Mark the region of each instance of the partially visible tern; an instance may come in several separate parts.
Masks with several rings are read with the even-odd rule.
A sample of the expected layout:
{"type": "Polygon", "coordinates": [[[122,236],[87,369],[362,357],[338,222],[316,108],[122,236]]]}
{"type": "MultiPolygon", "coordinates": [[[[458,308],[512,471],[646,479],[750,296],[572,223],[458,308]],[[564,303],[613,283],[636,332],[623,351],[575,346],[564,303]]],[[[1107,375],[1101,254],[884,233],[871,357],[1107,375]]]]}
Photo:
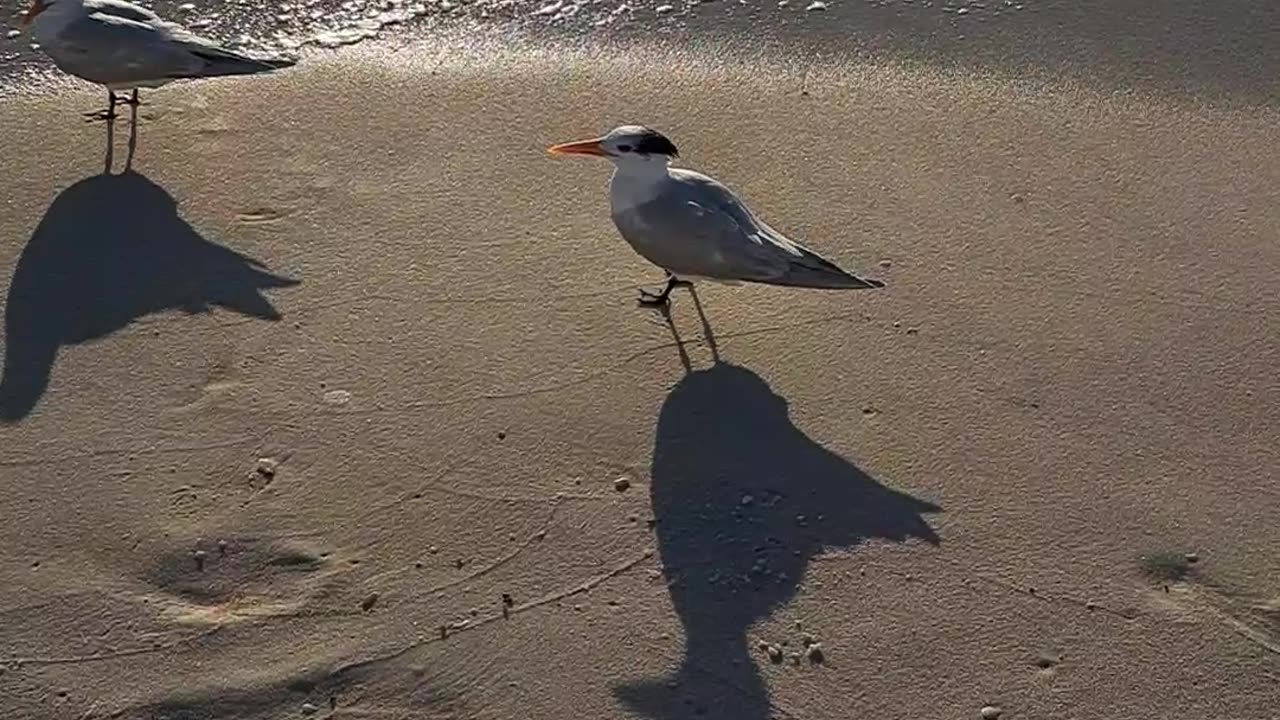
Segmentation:
{"type": "Polygon", "coordinates": [[[599,156],[608,159],[616,166],[609,185],[611,215],[619,232],[636,252],[667,272],[666,286],[659,292],[641,291],[641,305],[665,306],[673,289],[697,279],[733,283],[741,281],[795,287],[829,289],[864,289],[884,287],[881,281],[857,277],[778,232],[759,219],[730,189],[704,174],[668,165],[679,154],[675,145],[660,133],[642,126],[621,126],[598,138],[555,145],[547,149],[551,154],[599,156]]]}
{"type": "Polygon", "coordinates": [[[101,118],[114,118],[116,104],[138,105],[138,88],[156,88],[175,80],[262,73],[294,65],[290,60],[259,60],[219,47],[211,41],[197,36],[175,23],[164,20],[150,10],[122,0],[34,0],[21,23],[24,30],[29,25],[33,38],[62,71],[107,87],[109,106],[101,118]],[[125,99],[115,93],[132,90],[131,98],[125,99]]]}

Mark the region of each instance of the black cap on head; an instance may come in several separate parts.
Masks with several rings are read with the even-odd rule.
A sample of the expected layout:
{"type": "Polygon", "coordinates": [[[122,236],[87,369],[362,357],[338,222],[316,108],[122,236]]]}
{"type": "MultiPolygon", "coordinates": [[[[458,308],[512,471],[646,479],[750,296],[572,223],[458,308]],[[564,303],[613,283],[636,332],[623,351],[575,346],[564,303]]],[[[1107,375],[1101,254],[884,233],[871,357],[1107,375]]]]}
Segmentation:
{"type": "Polygon", "coordinates": [[[644,155],[656,155],[674,158],[678,156],[678,151],[675,145],[666,137],[653,129],[639,125],[625,125],[614,128],[602,139],[619,153],[632,153],[644,155]]]}
{"type": "Polygon", "coordinates": [[[648,128],[643,128],[635,145],[635,150],[640,153],[664,155],[672,157],[679,157],[679,150],[667,137],[656,131],[648,128]]]}

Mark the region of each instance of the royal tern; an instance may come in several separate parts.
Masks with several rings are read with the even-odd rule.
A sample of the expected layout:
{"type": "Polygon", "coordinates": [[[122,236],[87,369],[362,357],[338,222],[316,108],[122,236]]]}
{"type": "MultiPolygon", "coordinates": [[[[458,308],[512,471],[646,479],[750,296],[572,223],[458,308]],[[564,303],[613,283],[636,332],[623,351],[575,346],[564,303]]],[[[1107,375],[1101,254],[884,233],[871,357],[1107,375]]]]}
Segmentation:
{"type": "Polygon", "coordinates": [[[197,36],[175,23],[164,20],[150,10],[122,0],[34,0],[21,22],[23,30],[30,26],[32,37],[62,71],[107,87],[109,105],[103,117],[114,118],[117,103],[138,105],[138,88],[156,88],[174,80],[260,73],[294,65],[292,61],[254,59],[220,47],[208,40],[197,36]],[[132,90],[131,98],[117,97],[116,91],[132,90]]]}
{"type": "Polygon", "coordinates": [[[731,283],[740,281],[807,288],[834,289],[863,289],[884,287],[881,281],[856,277],[775,230],[761,220],[727,187],[704,174],[668,165],[679,154],[675,145],[660,133],[644,126],[621,126],[598,138],[560,144],[547,148],[551,154],[596,156],[608,159],[616,166],[609,183],[611,216],[620,234],[639,254],[668,273],[665,287],[659,292],[640,291],[642,305],[665,305],[673,288],[701,279],[731,283]]]}

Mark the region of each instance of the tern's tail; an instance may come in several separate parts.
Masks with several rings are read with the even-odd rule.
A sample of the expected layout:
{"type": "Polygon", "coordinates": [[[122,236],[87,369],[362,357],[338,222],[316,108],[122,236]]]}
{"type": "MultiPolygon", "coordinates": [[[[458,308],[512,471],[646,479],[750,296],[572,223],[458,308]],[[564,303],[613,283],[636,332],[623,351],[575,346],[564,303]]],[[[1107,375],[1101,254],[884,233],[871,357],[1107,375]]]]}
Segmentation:
{"type": "Polygon", "coordinates": [[[296,61],[285,59],[256,59],[220,48],[201,46],[189,50],[194,55],[203,61],[203,67],[190,73],[190,77],[211,77],[262,73],[293,66],[296,61]]]}
{"type": "Polygon", "coordinates": [[[829,261],[803,248],[798,248],[801,253],[789,266],[784,274],[767,282],[777,285],[819,289],[871,289],[884,287],[884,283],[878,280],[858,277],[845,271],[829,261]]]}

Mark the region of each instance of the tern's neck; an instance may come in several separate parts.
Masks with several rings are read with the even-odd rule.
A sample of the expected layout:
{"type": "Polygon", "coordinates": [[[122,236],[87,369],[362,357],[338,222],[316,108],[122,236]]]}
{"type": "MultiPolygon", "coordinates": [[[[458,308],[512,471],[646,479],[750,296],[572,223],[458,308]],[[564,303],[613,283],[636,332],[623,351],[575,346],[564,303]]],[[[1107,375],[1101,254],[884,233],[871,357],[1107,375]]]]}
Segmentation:
{"type": "Polygon", "coordinates": [[[610,180],[610,195],[615,210],[639,205],[645,203],[659,192],[661,183],[670,177],[667,162],[648,161],[643,162],[618,163],[610,180]]]}

